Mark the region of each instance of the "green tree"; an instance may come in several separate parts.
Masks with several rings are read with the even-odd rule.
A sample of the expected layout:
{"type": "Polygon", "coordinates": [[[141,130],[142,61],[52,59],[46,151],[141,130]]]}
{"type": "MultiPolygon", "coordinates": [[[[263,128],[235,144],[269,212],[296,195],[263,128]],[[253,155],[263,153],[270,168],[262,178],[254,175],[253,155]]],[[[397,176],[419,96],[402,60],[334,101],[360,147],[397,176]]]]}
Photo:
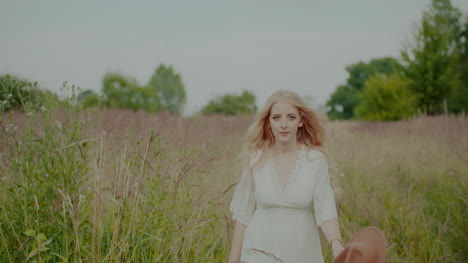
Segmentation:
{"type": "Polygon", "coordinates": [[[403,68],[397,59],[390,57],[371,59],[368,63],[360,61],[360,62],[347,66],[346,69],[349,75],[346,84],[338,86],[326,104],[330,109],[327,116],[331,119],[354,119],[354,108],[358,105],[360,101],[358,93],[363,90],[367,79],[377,73],[384,74],[389,74],[395,72],[401,72],[403,68]]]}
{"type": "Polygon", "coordinates": [[[137,90],[136,97],[135,95],[136,102],[142,110],[152,113],[157,113],[159,112],[161,108],[161,104],[160,99],[153,88],[148,86],[143,86],[145,87],[138,87],[137,90]]]}
{"type": "Polygon", "coordinates": [[[161,64],[155,71],[148,83],[147,87],[153,89],[160,102],[161,109],[166,110],[172,113],[181,114],[185,105],[186,101],[186,94],[184,86],[181,75],[179,73],[175,73],[172,66],[166,66],[161,64]]]}
{"type": "Polygon", "coordinates": [[[136,102],[136,92],[138,85],[135,79],[130,79],[118,73],[107,73],[103,78],[103,84],[102,93],[103,91],[105,102],[104,100],[105,105],[109,108],[129,108],[135,111],[139,109],[139,107],[136,102]]]}
{"type": "Polygon", "coordinates": [[[408,49],[401,52],[403,60],[405,63],[405,74],[410,79],[409,88],[418,95],[418,106],[424,111],[431,115],[443,112],[443,102],[453,91],[460,84],[459,59],[459,53],[461,42],[459,31],[461,31],[460,22],[461,13],[457,8],[453,7],[450,0],[433,0],[430,8],[424,13],[413,44],[408,47],[408,49]]]}
{"type": "Polygon", "coordinates": [[[464,39],[460,47],[459,71],[461,75],[461,84],[457,85],[449,96],[447,101],[448,103],[448,108],[449,112],[456,113],[468,113],[468,16],[466,16],[465,23],[463,29],[460,33],[460,39],[464,39]]]}
{"type": "Polygon", "coordinates": [[[46,90],[42,90],[38,88],[38,83],[18,78],[9,74],[0,75],[0,110],[7,110],[15,109],[24,111],[27,105],[33,109],[37,109],[45,104],[46,100],[48,100],[48,105],[58,104],[62,103],[56,93],[46,90]]]}
{"type": "Polygon", "coordinates": [[[459,38],[463,39],[460,52],[460,70],[462,73],[462,81],[465,87],[468,88],[468,13],[465,17],[465,21],[463,29],[464,30],[460,33],[461,37],[459,38]]]}
{"type": "Polygon", "coordinates": [[[416,96],[408,89],[409,80],[403,77],[398,73],[394,73],[387,75],[375,74],[366,81],[364,90],[359,94],[360,100],[360,104],[355,109],[355,113],[357,117],[366,120],[374,121],[379,120],[395,120],[406,119],[416,113],[416,96]]]}
{"type": "MultiPolygon", "coordinates": [[[[104,99],[103,104],[109,108],[129,108],[135,111],[142,110],[154,113],[158,112],[160,108],[160,102],[155,90],[150,87],[140,87],[136,80],[128,78],[118,73],[107,73],[103,79],[103,86],[102,91],[104,95],[104,99]]],[[[96,97],[91,97],[90,100],[95,101],[96,97]]]]}
{"type": "Polygon", "coordinates": [[[156,114],[160,109],[160,102],[155,90],[151,87],[147,86],[141,87],[135,79],[129,78],[119,73],[106,73],[103,78],[103,85],[102,89],[103,97],[90,90],[86,90],[81,92],[78,97],[78,102],[82,103],[84,108],[99,106],[99,107],[116,108],[128,108],[136,111],[141,110],[156,114]]]}
{"type": "Polygon", "coordinates": [[[88,108],[93,107],[102,106],[102,100],[97,93],[92,90],[88,89],[88,90],[81,91],[77,97],[77,101],[82,104],[83,108],[88,108]]]}
{"type": "Polygon", "coordinates": [[[201,114],[206,115],[212,114],[237,115],[247,115],[255,113],[257,111],[257,107],[255,104],[255,95],[247,90],[244,90],[241,95],[227,94],[222,96],[218,96],[213,100],[212,100],[205,106],[201,110],[201,114]]]}
{"type": "Polygon", "coordinates": [[[32,90],[36,88],[37,84],[31,83],[25,80],[21,80],[14,76],[8,75],[10,74],[0,75],[0,108],[4,110],[18,109],[22,109],[22,105],[28,100],[32,97],[32,90]]]}
{"type": "Polygon", "coordinates": [[[377,73],[385,74],[389,74],[395,72],[400,72],[404,69],[397,59],[390,57],[385,57],[383,58],[373,59],[368,62],[370,63],[360,62],[356,63],[346,67],[346,71],[350,74],[347,80],[347,85],[351,88],[357,91],[361,91],[365,88],[365,83],[369,78],[377,73]]]}
{"type": "Polygon", "coordinates": [[[345,119],[352,119],[354,116],[354,109],[359,103],[358,90],[353,89],[346,85],[339,85],[331,96],[326,105],[331,108],[328,112],[328,116],[330,120],[345,119]]]}

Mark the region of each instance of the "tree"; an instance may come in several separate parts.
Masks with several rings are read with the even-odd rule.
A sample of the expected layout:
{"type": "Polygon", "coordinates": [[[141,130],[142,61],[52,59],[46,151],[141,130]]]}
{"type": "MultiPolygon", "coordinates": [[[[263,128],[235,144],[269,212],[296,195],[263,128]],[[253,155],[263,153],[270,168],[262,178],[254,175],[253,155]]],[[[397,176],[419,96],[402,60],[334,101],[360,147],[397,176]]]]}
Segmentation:
{"type": "Polygon", "coordinates": [[[161,64],[155,71],[148,83],[146,87],[153,89],[155,94],[159,98],[160,102],[161,108],[175,114],[181,114],[186,102],[186,94],[183,82],[180,74],[174,72],[172,66],[166,67],[165,65],[161,64]]]}
{"type": "Polygon", "coordinates": [[[218,114],[231,115],[247,115],[255,113],[257,110],[255,103],[255,95],[247,90],[244,90],[241,95],[227,94],[222,96],[218,96],[213,100],[212,100],[205,106],[201,110],[201,114],[206,115],[218,113],[218,114]]]}
{"type": "Polygon", "coordinates": [[[25,80],[21,80],[14,76],[8,75],[10,74],[0,75],[0,109],[6,110],[17,109],[21,109],[26,101],[32,98],[31,94],[32,90],[36,88],[37,84],[35,85],[25,80]]]}
{"type": "Polygon", "coordinates": [[[459,54],[460,54],[459,65],[458,69],[461,75],[460,77],[461,83],[457,85],[449,96],[447,100],[448,108],[449,112],[456,113],[468,113],[468,17],[467,15],[463,29],[460,33],[460,39],[465,40],[462,43],[461,48],[459,54]]]}
{"type": "Polygon", "coordinates": [[[328,115],[330,119],[354,119],[354,108],[360,103],[358,93],[363,90],[367,79],[377,73],[382,74],[389,74],[395,72],[402,72],[402,66],[397,59],[390,57],[371,59],[368,64],[362,61],[348,66],[345,68],[349,75],[346,84],[338,86],[326,104],[330,109],[328,115]]]}
{"type": "Polygon", "coordinates": [[[35,110],[47,103],[49,105],[57,105],[62,103],[56,94],[47,90],[42,90],[38,88],[38,82],[32,82],[7,74],[0,75],[0,110],[7,110],[16,109],[24,111],[28,107],[35,110]]]}
{"type": "Polygon", "coordinates": [[[374,121],[379,120],[395,120],[406,119],[416,113],[416,101],[417,97],[408,89],[409,81],[400,74],[396,73],[388,75],[375,74],[366,81],[364,90],[359,94],[360,100],[360,104],[355,109],[355,113],[357,117],[366,120],[374,121]]]}
{"type": "Polygon", "coordinates": [[[149,86],[141,87],[136,80],[128,78],[118,73],[107,73],[103,79],[103,86],[102,90],[104,95],[104,105],[109,108],[129,108],[135,111],[142,110],[153,113],[157,113],[161,108],[160,100],[155,89],[149,86]]]}
{"type": "Polygon", "coordinates": [[[139,109],[138,103],[136,102],[137,98],[137,90],[138,84],[135,79],[130,79],[118,73],[107,73],[103,78],[103,86],[102,91],[104,95],[104,104],[109,108],[129,108],[135,111],[139,109]]]}
{"type": "Polygon", "coordinates": [[[92,90],[88,89],[88,90],[81,91],[77,97],[77,101],[84,107],[82,108],[89,108],[98,106],[102,106],[103,102],[102,100],[97,93],[92,90]]]}
{"type": "Polygon", "coordinates": [[[468,13],[465,18],[465,22],[464,25],[463,30],[460,34],[460,39],[462,39],[462,44],[460,52],[460,70],[462,73],[462,80],[464,87],[468,89],[468,13]]]}
{"type": "Polygon", "coordinates": [[[157,113],[159,112],[161,108],[161,104],[160,99],[157,95],[155,91],[152,87],[144,86],[146,87],[138,87],[137,90],[135,97],[136,102],[135,103],[140,106],[138,107],[141,109],[147,112],[153,113],[157,113]]]}
{"type": "Polygon", "coordinates": [[[354,108],[359,104],[359,100],[358,93],[355,89],[353,89],[346,85],[339,85],[326,104],[330,109],[328,112],[328,116],[330,120],[345,119],[352,119],[354,116],[354,108]]]}
{"type": "Polygon", "coordinates": [[[360,62],[356,63],[346,67],[346,70],[349,74],[347,81],[348,86],[353,89],[357,91],[361,91],[365,88],[365,83],[369,78],[377,73],[385,74],[389,74],[395,72],[399,72],[403,70],[403,67],[397,59],[390,57],[385,57],[383,58],[373,59],[368,62],[370,63],[360,62]]]}
{"type": "Polygon", "coordinates": [[[459,32],[461,31],[460,24],[460,11],[452,6],[450,0],[433,0],[430,9],[424,12],[420,26],[415,37],[414,43],[406,50],[401,52],[403,60],[405,63],[405,74],[410,79],[409,88],[418,95],[418,106],[424,111],[431,115],[443,112],[443,102],[453,91],[460,84],[459,59],[459,52],[461,44],[459,32]]]}

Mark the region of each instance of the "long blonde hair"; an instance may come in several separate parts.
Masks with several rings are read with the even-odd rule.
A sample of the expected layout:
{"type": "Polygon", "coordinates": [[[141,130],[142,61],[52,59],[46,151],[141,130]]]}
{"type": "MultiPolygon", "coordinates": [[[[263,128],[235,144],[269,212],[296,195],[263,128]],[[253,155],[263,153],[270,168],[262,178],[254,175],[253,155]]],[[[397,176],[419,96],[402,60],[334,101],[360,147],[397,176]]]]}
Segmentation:
{"type": "Polygon", "coordinates": [[[314,148],[326,154],[324,147],[325,145],[325,131],[320,117],[294,92],[283,90],[278,90],[270,96],[262,110],[256,116],[255,120],[249,127],[247,131],[243,148],[240,157],[243,162],[249,169],[251,175],[254,168],[262,165],[267,157],[267,153],[272,149],[275,143],[275,139],[270,127],[269,120],[271,110],[274,104],[280,102],[285,102],[291,104],[298,110],[300,117],[303,122],[303,126],[298,128],[297,135],[297,143],[304,146],[309,149],[314,148]],[[250,163],[259,152],[261,154],[256,158],[254,163],[250,163]]]}

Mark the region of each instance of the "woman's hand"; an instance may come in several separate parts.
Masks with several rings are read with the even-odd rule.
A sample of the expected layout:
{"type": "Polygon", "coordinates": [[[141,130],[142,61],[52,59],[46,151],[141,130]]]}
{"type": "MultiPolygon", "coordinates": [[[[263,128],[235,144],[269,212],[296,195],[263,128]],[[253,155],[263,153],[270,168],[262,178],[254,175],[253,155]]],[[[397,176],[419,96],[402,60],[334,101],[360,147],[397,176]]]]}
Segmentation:
{"type": "Polygon", "coordinates": [[[344,249],[343,245],[339,242],[332,242],[331,246],[332,250],[333,258],[336,258],[338,256],[340,252],[344,250],[344,249]]]}

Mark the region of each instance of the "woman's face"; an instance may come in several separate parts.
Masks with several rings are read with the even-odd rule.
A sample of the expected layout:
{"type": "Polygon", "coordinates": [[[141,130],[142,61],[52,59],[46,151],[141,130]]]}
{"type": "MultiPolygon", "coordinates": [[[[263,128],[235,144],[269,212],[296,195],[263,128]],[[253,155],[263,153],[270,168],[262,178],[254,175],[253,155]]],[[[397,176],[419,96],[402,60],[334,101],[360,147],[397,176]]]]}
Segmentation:
{"type": "Polygon", "coordinates": [[[284,102],[277,102],[272,106],[269,119],[269,123],[273,134],[277,143],[287,144],[291,143],[296,143],[296,137],[298,128],[302,127],[303,123],[301,119],[298,111],[296,107],[288,103],[284,102]]]}

